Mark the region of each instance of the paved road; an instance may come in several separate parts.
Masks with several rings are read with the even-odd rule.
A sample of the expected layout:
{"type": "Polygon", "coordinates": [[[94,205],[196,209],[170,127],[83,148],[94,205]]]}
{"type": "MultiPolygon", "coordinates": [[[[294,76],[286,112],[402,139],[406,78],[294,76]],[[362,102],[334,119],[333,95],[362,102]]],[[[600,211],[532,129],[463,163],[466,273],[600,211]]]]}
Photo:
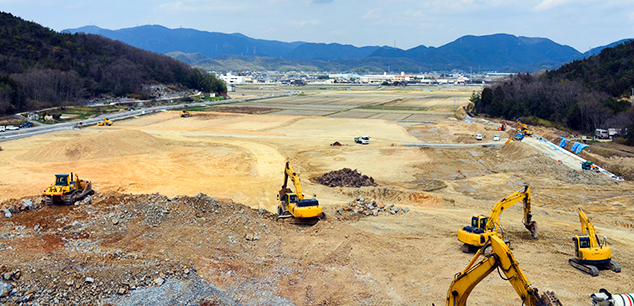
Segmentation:
{"type": "Polygon", "coordinates": [[[507,139],[501,140],[503,141],[488,142],[470,143],[466,144],[458,143],[402,143],[403,146],[416,147],[451,148],[462,148],[485,147],[502,147],[507,139]]]}
{"type": "MultiPolygon", "coordinates": [[[[267,98],[297,95],[301,91],[289,91],[281,94],[270,94],[254,97],[239,99],[193,103],[188,103],[175,105],[151,107],[130,111],[121,112],[106,114],[80,121],[85,125],[95,124],[102,121],[104,117],[113,120],[119,120],[127,118],[155,113],[178,108],[200,106],[207,106],[219,104],[223,104],[236,103],[267,98]]],[[[44,124],[29,128],[21,129],[17,131],[10,131],[0,132],[0,142],[2,142],[44,134],[62,130],[72,130],[78,122],[75,121],[53,124],[44,124]]]]}

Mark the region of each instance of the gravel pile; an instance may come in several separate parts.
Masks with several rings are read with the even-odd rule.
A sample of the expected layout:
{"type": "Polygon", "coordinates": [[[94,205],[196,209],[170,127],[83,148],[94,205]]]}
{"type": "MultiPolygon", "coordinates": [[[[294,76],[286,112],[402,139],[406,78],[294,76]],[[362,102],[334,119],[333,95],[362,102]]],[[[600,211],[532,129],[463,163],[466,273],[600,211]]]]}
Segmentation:
{"type": "Polygon", "coordinates": [[[352,170],[348,168],[342,168],[344,169],[329,172],[321,176],[314,179],[317,183],[331,187],[353,187],[357,188],[367,186],[379,186],[375,183],[373,178],[366,175],[363,175],[356,170],[352,170]]]}
{"type": "Polygon", "coordinates": [[[387,214],[394,215],[400,213],[408,213],[410,208],[406,207],[401,208],[394,205],[393,203],[389,205],[385,205],[382,201],[370,198],[358,197],[354,200],[349,202],[346,207],[336,209],[338,215],[347,217],[360,216],[377,216],[381,214],[387,214]]]}

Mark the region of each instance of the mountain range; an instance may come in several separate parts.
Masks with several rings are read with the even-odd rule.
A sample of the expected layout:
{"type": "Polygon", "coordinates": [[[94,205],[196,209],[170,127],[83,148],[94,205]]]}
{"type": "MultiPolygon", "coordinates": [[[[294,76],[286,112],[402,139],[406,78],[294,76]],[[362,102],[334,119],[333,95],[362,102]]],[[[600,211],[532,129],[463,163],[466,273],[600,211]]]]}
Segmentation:
{"type": "Polygon", "coordinates": [[[296,70],[300,67],[305,70],[326,71],[349,71],[366,72],[392,70],[413,72],[462,70],[469,71],[531,72],[546,69],[555,69],[565,63],[597,54],[605,48],[617,45],[629,39],[624,39],[605,46],[594,48],[584,54],[569,46],[559,44],[547,38],[535,38],[501,34],[478,36],[469,35],[461,37],[452,42],[436,48],[422,45],[406,50],[385,46],[368,46],[360,47],[335,43],[286,42],[256,39],[237,33],[229,34],[181,28],[171,29],[157,25],[146,25],[118,30],[108,30],[93,26],[65,30],[62,32],[75,33],[81,32],[101,35],[136,47],[170,56],[190,64],[212,70],[296,70]]]}

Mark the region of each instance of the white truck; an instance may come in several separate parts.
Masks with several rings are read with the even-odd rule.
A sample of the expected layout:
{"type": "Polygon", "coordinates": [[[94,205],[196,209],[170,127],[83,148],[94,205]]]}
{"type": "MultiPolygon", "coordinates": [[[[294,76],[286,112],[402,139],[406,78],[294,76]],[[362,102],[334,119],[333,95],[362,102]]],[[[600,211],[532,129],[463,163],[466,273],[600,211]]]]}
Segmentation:
{"type": "Polygon", "coordinates": [[[365,144],[369,144],[370,138],[369,136],[361,136],[354,138],[355,142],[356,143],[365,144]]]}

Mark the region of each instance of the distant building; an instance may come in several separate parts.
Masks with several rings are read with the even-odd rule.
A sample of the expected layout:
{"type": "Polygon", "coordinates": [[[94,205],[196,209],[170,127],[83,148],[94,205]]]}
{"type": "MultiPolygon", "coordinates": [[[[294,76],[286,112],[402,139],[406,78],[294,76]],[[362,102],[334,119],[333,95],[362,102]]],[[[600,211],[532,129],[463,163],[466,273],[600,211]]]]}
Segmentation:
{"type": "MultiPolygon", "coordinates": [[[[239,76],[233,75],[230,73],[225,74],[227,75],[221,76],[220,75],[220,79],[224,81],[227,85],[234,84],[245,84],[246,82],[246,77],[244,76],[239,76]]],[[[250,80],[252,79],[250,78],[249,78],[250,80]]]]}

